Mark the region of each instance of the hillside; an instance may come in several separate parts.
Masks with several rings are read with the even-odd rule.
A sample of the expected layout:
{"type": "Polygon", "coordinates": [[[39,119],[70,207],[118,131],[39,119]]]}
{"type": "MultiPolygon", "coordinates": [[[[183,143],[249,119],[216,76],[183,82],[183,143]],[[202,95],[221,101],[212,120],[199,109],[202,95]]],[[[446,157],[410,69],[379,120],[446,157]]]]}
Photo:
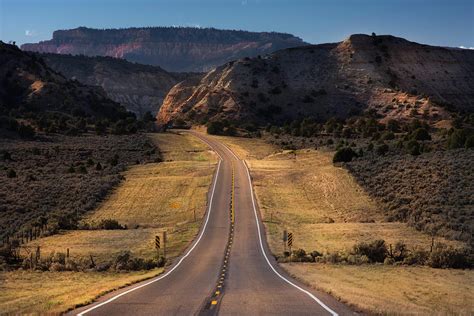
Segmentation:
{"type": "Polygon", "coordinates": [[[256,56],[260,54],[266,54],[284,48],[300,46],[305,44],[301,39],[289,34],[261,32],[252,32],[232,30],[220,30],[212,28],[170,27],[131,28],[123,29],[106,29],[102,30],[80,27],[75,29],[54,31],[52,39],[34,44],[25,44],[21,46],[23,50],[47,53],[54,53],[93,56],[108,56],[126,59],[133,62],[160,66],[169,71],[188,72],[196,72],[207,71],[228,61],[248,56],[256,56]]]}
{"type": "Polygon", "coordinates": [[[170,88],[181,80],[182,74],[173,74],[166,71],[159,67],[132,63],[122,59],[107,57],[94,57],[78,56],[55,54],[41,54],[40,56],[45,60],[46,64],[56,71],[71,79],[75,79],[82,83],[89,85],[100,86],[104,89],[108,97],[124,106],[129,110],[142,117],[147,111],[156,114],[170,88]]]}
{"type": "Polygon", "coordinates": [[[99,119],[106,119],[112,121],[126,118],[131,115],[121,106],[108,98],[102,88],[88,86],[67,79],[47,66],[42,59],[33,54],[21,51],[18,47],[0,42],[0,118],[0,128],[5,127],[9,128],[14,120],[34,122],[38,125],[47,125],[46,121],[54,116],[61,125],[65,125],[65,121],[60,121],[58,117],[66,118],[99,119]]]}
{"type": "Polygon", "coordinates": [[[391,36],[352,35],[342,42],[285,49],[263,57],[241,59],[221,66],[209,72],[200,81],[192,80],[180,83],[171,89],[158,115],[158,121],[163,124],[178,119],[194,123],[204,123],[208,121],[225,119],[240,122],[254,122],[258,124],[275,123],[312,116],[317,120],[324,121],[331,117],[349,117],[365,111],[376,113],[382,121],[390,119],[405,120],[420,118],[434,122],[450,118],[449,110],[474,111],[474,51],[450,49],[419,44],[391,36]]]}

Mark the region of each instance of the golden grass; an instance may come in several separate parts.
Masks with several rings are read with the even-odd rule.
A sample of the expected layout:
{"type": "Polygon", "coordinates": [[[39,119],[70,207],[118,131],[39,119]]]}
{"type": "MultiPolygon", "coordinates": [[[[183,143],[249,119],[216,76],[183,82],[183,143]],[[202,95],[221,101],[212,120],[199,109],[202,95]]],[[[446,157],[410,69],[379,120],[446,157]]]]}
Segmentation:
{"type": "Polygon", "coordinates": [[[161,273],[163,269],[157,269],[150,271],[145,271],[125,273],[116,273],[108,272],[104,273],[92,272],[38,272],[24,271],[0,272],[0,314],[25,314],[32,313],[36,314],[53,313],[61,313],[78,305],[90,303],[96,298],[101,295],[112,290],[155,276],[161,273]]]}
{"type": "Polygon", "coordinates": [[[474,315],[474,270],[433,269],[426,267],[411,267],[375,265],[352,266],[344,265],[316,264],[283,264],[283,267],[293,275],[314,287],[321,289],[360,309],[380,314],[393,315],[474,315]]]}
{"type": "Polygon", "coordinates": [[[159,146],[164,161],[181,161],[185,160],[202,161],[211,161],[215,160],[215,154],[207,145],[197,138],[188,133],[169,133],[151,134],[147,135],[159,146]]]}
{"type": "Polygon", "coordinates": [[[142,227],[172,227],[178,224],[183,224],[193,220],[195,210],[198,220],[202,217],[205,211],[206,197],[211,180],[214,166],[207,161],[173,161],[156,164],[151,164],[136,166],[125,172],[126,179],[112,195],[93,213],[84,220],[92,224],[104,219],[114,219],[130,227],[138,226],[142,227]]]}
{"type": "MultiPolygon", "coordinates": [[[[393,244],[401,240],[411,247],[420,247],[428,249],[431,243],[431,237],[400,222],[387,223],[378,207],[355,181],[345,169],[334,167],[332,163],[332,153],[310,150],[298,150],[272,154],[262,159],[248,160],[253,179],[253,183],[261,213],[266,226],[270,247],[275,254],[283,252],[282,235],[285,229],[294,233],[294,248],[302,248],[309,251],[316,250],[326,252],[349,250],[355,243],[379,238],[393,244]]],[[[461,244],[440,238],[436,240],[455,245],[461,244]]]]}
{"type": "MultiPolygon", "coordinates": [[[[144,258],[152,258],[156,256],[154,245],[155,236],[162,234],[163,229],[153,228],[148,228],[144,229],[114,230],[73,231],[69,231],[59,234],[39,239],[29,243],[28,246],[34,250],[39,244],[43,256],[48,255],[53,252],[61,252],[66,253],[66,249],[69,247],[70,257],[76,260],[93,256],[95,263],[99,263],[109,261],[122,251],[130,251],[136,256],[144,258]]],[[[187,225],[177,226],[167,230],[167,257],[172,258],[177,257],[194,237],[199,229],[200,222],[195,222],[187,225]]]]}
{"type": "MultiPolygon", "coordinates": [[[[52,252],[65,252],[69,247],[71,257],[76,259],[87,258],[92,255],[96,263],[113,260],[119,251],[130,250],[134,256],[149,258],[155,257],[154,237],[167,230],[167,258],[172,259],[180,255],[194,238],[199,230],[205,212],[207,196],[216,162],[215,156],[200,140],[189,134],[181,135],[168,133],[148,135],[162,151],[162,155],[166,162],[134,166],[124,172],[125,180],[97,209],[83,220],[93,225],[103,219],[114,219],[127,226],[128,230],[95,230],[69,231],[36,240],[28,244],[31,250],[40,245],[42,257],[52,252]]],[[[62,312],[78,304],[85,304],[102,293],[130,283],[157,275],[161,270],[145,272],[121,273],[75,272],[45,272],[17,271],[0,274],[2,281],[0,299],[0,311],[15,313],[27,313],[62,312]]]]}
{"type": "MultiPolygon", "coordinates": [[[[417,247],[428,249],[431,243],[431,237],[400,222],[384,222],[383,213],[345,169],[334,167],[332,163],[332,153],[310,150],[284,151],[276,152],[258,138],[250,140],[226,137],[219,137],[241,157],[247,159],[253,180],[253,184],[271,251],[277,255],[283,252],[282,234],[284,229],[293,232],[294,238],[293,249],[302,248],[308,251],[332,252],[350,250],[356,242],[384,239],[389,245],[399,241],[405,242],[410,248],[417,247]],[[257,150],[257,155],[251,155],[252,150],[257,150]]],[[[354,266],[292,263],[281,265],[288,271],[301,280],[326,291],[347,302],[372,313],[389,314],[472,314],[474,298],[474,271],[450,270],[440,270],[424,267],[413,267],[374,265],[354,266]]],[[[456,246],[463,245],[459,242],[449,241],[442,238],[436,240],[456,246]]]]}
{"type": "Polygon", "coordinates": [[[256,138],[231,137],[225,136],[214,136],[208,135],[224,143],[241,159],[261,159],[271,154],[279,152],[279,149],[275,146],[271,144],[267,143],[260,139],[256,138]]]}

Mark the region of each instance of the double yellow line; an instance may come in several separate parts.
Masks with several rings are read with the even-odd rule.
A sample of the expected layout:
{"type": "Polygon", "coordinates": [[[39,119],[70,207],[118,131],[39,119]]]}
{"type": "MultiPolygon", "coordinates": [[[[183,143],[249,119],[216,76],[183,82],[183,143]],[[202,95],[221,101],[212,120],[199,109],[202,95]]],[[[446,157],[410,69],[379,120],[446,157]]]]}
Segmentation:
{"type": "Polygon", "coordinates": [[[231,223],[234,223],[235,221],[235,171],[234,164],[232,161],[232,179],[231,204],[231,223]]]}
{"type": "Polygon", "coordinates": [[[235,169],[233,161],[232,164],[232,183],[231,190],[230,213],[230,217],[231,223],[228,241],[224,258],[224,260],[218,282],[215,290],[213,294],[209,305],[208,306],[209,309],[213,309],[217,305],[219,301],[222,297],[222,293],[224,285],[225,278],[227,274],[227,265],[228,267],[230,253],[233,241],[234,230],[235,214],[235,169]]]}

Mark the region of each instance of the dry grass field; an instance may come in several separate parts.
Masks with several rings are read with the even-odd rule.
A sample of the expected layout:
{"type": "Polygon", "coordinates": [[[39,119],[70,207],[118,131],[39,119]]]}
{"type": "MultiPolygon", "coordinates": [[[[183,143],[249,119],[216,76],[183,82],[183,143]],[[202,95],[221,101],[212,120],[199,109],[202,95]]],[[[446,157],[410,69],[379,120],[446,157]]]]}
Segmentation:
{"type": "MultiPolygon", "coordinates": [[[[123,173],[125,179],[104,201],[97,209],[86,216],[83,222],[93,224],[103,219],[113,219],[129,228],[125,230],[87,230],[65,231],[59,234],[38,239],[27,245],[33,249],[39,245],[43,254],[54,252],[65,252],[69,248],[71,258],[75,259],[93,257],[96,263],[111,260],[121,251],[128,250],[135,256],[143,258],[151,258],[156,255],[154,245],[154,237],[167,230],[167,258],[171,260],[183,252],[196,235],[205,212],[208,191],[217,160],[212,152],[195,137],[188,134],[179,135],[167,133],[148,135],[158,147],[165,162],[133,166],[123,173]]],[[[152,272],[104,273],[63,272],[59,273],[47,272],[42,273],[25,271],[0,273],[0,278],[5,280],[6,292],[0,296],[0,310],[6,310],[7,302],[18,302],[20,312],[32,311],[40,313],[62,311],[76,304],[89,301],[101,293],[132,282],[156,275],[159,271],[152,272]],[[25,290],[27,283],[40,288],[39,292],[25,290]],[[77,285],[70,281],[82,276],[83,280],[77,285]],[[93,289],[93,295],[86,294],[86,288],[93,289]],[[68,301],[67,296],[75,296],[72,303],[68,301]],[[84,295],[76,295],[83,289],[84,295]]]]}
{"type": "Polygon", "coordinates": [[[262,159],[274,153],[277,153],[281,150],[277,147],[261,140],[262,139],[254,138],[233,137],[225,136],[212,136],[228,145],[229,147],[239,158],[248,160],[253,159],[262,159]]]}
{"type": "Polygon", "coordinates": [[[142,271],[126,273],[98,272],[43,272],[19,271],[4,272],[0,273],[0,314],[58,314],[72,308],[77,305],[86,304],[93,301],[97,297],[110,291],[157,275],[161,273],[163,269],[155,269],[150,271],[142,271]]]}
{"type": "MultiPolygon", "coordinates": [[[[335,167],[332,163],[332,153],[305,149],[293,151],[280,151],[258,139],[220,137],[237,155],[247,160],[252,175],[254,188],[266,231],[269,244],[273,253],[281,255],[284,249],[281,239],[284,229],[293,232],[294,238],[293,249],[303,248],[308,252],[316,250],[322,253],[349,251],[355,243],[383,239],[390,245],[402,240],[410,248],[430,249],[431,237],[401,222],[386,222],[382,209],[362,189],[346,169],[335,167]],[[258,157],[248,154],[256,147],[259,151],[258,157]]],[[[290,273],[307,283],[331,293],[344,301],[370,312],[385,314],[404,314],[411,313],[410,308],[416,313],[427,314],[449,314],[468,313],[472,308],[472,298],[474,273],[470,270],[439,270],[423,267],[372,265],[351,266],[347,265],[315,264],[292,263],[283,265],[290,273]]],[[[449,241],[442,238],[435,239],[454,246],[461,246],[461,242],[449,241]]]]}
{"type": "Polygon", "coordinates": [[[327,292],[359,309],[377,314],[388,315],[474,315],[474,273],[470,270],[433,269],[426,267],[403,267],[379,265],[369,265],[357,266],[322,264],[298,264],[293,263],[282,265],[292,275],[315,287],[327,292]]]}

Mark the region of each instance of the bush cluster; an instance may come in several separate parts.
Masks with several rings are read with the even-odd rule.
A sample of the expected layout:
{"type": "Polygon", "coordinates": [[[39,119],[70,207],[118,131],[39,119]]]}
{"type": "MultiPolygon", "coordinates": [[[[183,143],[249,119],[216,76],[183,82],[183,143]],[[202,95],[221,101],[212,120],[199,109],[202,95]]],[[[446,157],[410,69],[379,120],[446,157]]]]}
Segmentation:
{"type": "MultiPolygon", "coordinates": [[[[82,215],[96,207],[105,197],[111,189],[123,180],[121,173],[128,165],[136,164],[136,162],[159,161],[160,157],[153,144],[142,135],[69,137],[60,135],[45,137],[43,141],[0,140],[0,164],[4,169],[0,174],[0,230],[0,243],[7,237],[25,239],[25,234],[33,229],[43,235],[53,234],[62,229],[73,229],[77,227],[78,220],[82,215]]],[[[111,222],[103,224],[111,227],[111,222]]]]}
{"type": "Polygon", "coordinates": [[[208,123],[207,126],[207,133],[213,135],[224,135],[233,136],[237,135],[237,131],[235,127],[227,121],[225,120],[223,121],[213,121],[208,123]]]}
{"type": "Polygon", "coordinates": [[[473,251],[466,248],[454,248],[438,242],[431,251],[427,251],[415,248],[410,250],[404,242],[397,242],[393,248],[390,244],[388,247],[384,240],[374,240],[370,242],[361,242],[354,245],[352,250],[348,252],[332,252],[324,254],[314,251],[308,254],[304,249],[298,249],[291,252],[286,252],[283,257],[278,258],[278,262],[313,262],[338,264],[338,263],[355,265],[366,264],[383,263],[387,265],[397,264],[408,265],[425,265],[434,268],[443,268],[466,269],[472,268],[474,264],[474,255],[473,251]]]}
{"type": "Polygon", "coordinates": [[[430,152],[417,157],[409,155],[387,155],[382,157],[364,156],[352,161],[347,164],[348,169],[362,187],[381,204],[389,221],[401,221],[406,222],[417,229],[428,233],[441,235],[451,239],[457,239],[473,243],[474,228],[473,224],[474,214],[472,208],[472,196],[474,196],[474,182],[470,170],[474,170],[474,152],[470,149],[459,149],[455,150],[430,152]]]}
{"type": "Polygon", "coordinates": [[[39,256],[35,255],[23,259],[20,266],[23,269],[60,272],[65,271],[98,271],[96,272],[113,271],[117,272],[124,271],[131,271],[150,270],[157,267],[163,267],[167,261],[162,257],[151,259],[147,259],[136,257],[129,251],[120,251],[113,260],[98,263],[97,264],[92,256],[78,259],[68,258],[66,253],[58,252],[54,252],[46,256],[39,256]]]}

